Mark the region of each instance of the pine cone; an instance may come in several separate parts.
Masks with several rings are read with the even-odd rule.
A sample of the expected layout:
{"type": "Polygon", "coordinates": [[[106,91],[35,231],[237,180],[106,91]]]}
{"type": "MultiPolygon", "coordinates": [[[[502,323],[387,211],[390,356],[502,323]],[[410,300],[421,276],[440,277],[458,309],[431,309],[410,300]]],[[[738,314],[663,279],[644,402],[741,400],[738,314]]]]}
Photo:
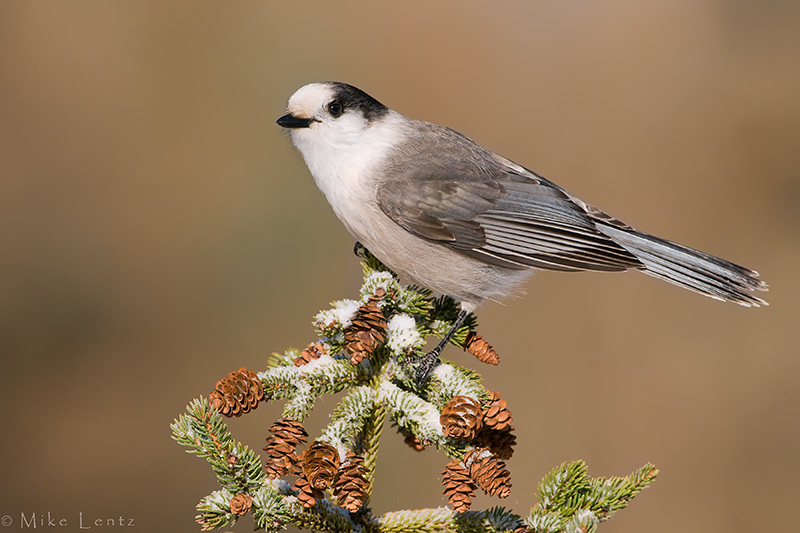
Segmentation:
{"type": "Polygon", "coordinates": [[[240,368],[239,370],[231,372],[224,378],[218,381],[215,388],[209,395],[209,401],[211,405],[225,416],[240,416],[249,412],[257,407],[259,402],[265,397],[261,382],[255,373],[245,368],[240,368]]]}
{"type": "Polygon", "coordinates": [[[322,491],[313,488],[305,477],[306,476],[300,476],[297,481],[294,488],[298,491],[297,499],[304,507],[308,508],[315,507],[317,499],[321,499],[325,496],[322,491]]]}
{"type": "Polygon", "coordinates": [[[294,365],[298,367],[317,359],[328,352],[323,343],[309,343],[307,347],[300,352],[298,357],[294,360],[294,365]]]}
{"type": "Polygon", "coordinates": [[[267,453],[268,457],[265,463],[267,476],[272,480],[294,472],[299,460],[294,452],[298,445],[307,442],[308,435],[299,421],[289,417],[285,417],[275,422],[269,429],[273,435],[267,438],[267,445],[263,448],[267,453]]]}
{"type": "Polygon", "coordinates": [[[471,397],[463,396],[454,396],[443,409],[440,418],[440,422],[442,426],[444,435],[457,440],[466,441],[470,441],[474,439],[477,433],[481,429],[482,423],[482,415],[479,402],[471,397]]]}
{"type": "Polygon", "coordinates": [[[499,365],[499,356],[492,346],[479,335],[472,331],[467,336],[464,349],[474,356],[482,362],[493,365],[499,365]]]}
{"type": "Polygon", "coordinates": [[[414,434],[409,432],[410,433],[405,433],[405,437],[404,442],[410,447],[416,451],[420,452],[425,449],[425,444],[421,441],[414,434]]]}
{"type": "Polygon", "coordinates": [[[384,290],[379,288],[373,296],[357,310],[349,326],[344,329],[345,350],[350,354],[351,363],[355,365],[371,357],[377,347],[385,341],[387,323],[384,315],[378,304],[385,294],[384,290]]]}
{"type": "Polygon", "coordinates": [[[340,506],[353,513],[357,512],[362,506],[368,495],[369,483],[366,478],[367,473],[367,469],[363,464],[364,459],[360,456],[349,450],[340,469],[334,487],[334,494],[338,501],[340,506]]]}
{"type": "Polygon", "coordinates": [[[498,431],[513,430],[512,424],[513,420],[511,412],[507,408],[507,402],[500,398],[499,392],[491,391],[489,403],[483,415],[483,422],[484,426],[494,429],[498,431]]]}
{"type": "Polygon", "coordinates": [[[484,448],[473,448],[466,454],[464,462],[468,469],[469,475],[482,490],[490,496],[498,496],[503,499],[509,495],[511,486],[510,473],[506,468],[505,463],[493,456],[491,452],[484,448]]]}
{"type": "Polygon", "coordinates": [[[319,441],[315,441],[307,447],[301,460],[303,474],[313,488],[319,490],[323,490],[329,488],[336,477],[340,462],[339,453],[337,449],[325,442],[319,441]]]}
{"type": "Polygon", "coordinates": [[[472,442],[474,446],[488,448],[496,458],[503,460],[509,459],[513,456],[514,450],[513,448],[516,444],[516,436],[512,433],[510,429],[503,431],[498,431],[484,427],[472,442]]]}
{"type": "Polygon", "coordinates": [[[243,516],[249,511],[252,506],[252,497],[246,494],[240,493],[234,496],[230,501],[231,513],[238,516],[243,516]]]}
{"type": "Polygon", "coordinates": [[[461,513],[468,510],[471,505],[471,497],[475,495],[474,490],[476,486],[470,477],[468,472],[462,463],[455,460],[451,460],[442,473],[442,484],[444,487],[444,495],[447,496],[450,504],[456,512],[461,513]]]}

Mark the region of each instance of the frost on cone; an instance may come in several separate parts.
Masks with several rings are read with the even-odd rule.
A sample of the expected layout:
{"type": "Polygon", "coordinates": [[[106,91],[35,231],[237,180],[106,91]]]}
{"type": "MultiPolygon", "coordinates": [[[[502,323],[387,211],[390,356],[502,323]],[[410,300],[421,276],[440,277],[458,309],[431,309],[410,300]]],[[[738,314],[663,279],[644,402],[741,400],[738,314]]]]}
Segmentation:
{"type": "Polygon", "coordinates": [[[301,460],[303,475],[314,489],[323,490],[331,486],[337,474],[340,462],[339,454],[336,448],[325,442],[319,441],[314,441],[304,452],[301,460]]]}
{"type": "Polygon", "coordinates": [[[255,373],[245,368],[240,368],[239,370],[231,372],[216,383],[215,389],[209,395],[209,401],[212,406],[225,416],[230,417],[237,417],[249,412],[257,407],[260,401],[264,399],[264,393],[261,382],[255,373]]]}
{"type": "Polygon", "coordinates": [[[500,393],[491,390],[489,403],[483,415],[483,422],[484,426],[498,431],[514,430],[512,425],[513,419],[510,410],[508,410],[506,401],[500,398],[500,393]]]}
{"type": "Polygon", "coordinates": [[[386,331],[387,323],[384,315],[377,303],[386,295],[383,289],[379,288],[374,295],[369,297],[368,301],[359,308],[352,319],[350,325],[345,328],[344,333],[345,348],[350,357],[351,363],[355,365],[371,357],[377,347],[386,340],[386,331]]]}
{"type": "Polygon", "coordinates": [[[360,456],[349,450],[344,462],[341,466],[336,480],[334,486],[334,493],[340,506],[353,513],[359,510],[368,496],[369,483],[366,478],[367,470],[363,463],[364,459],[360,456]]]}
{"type": "Polygon", "coordinates": [[[445,435],[456,440],[467,441],[473,440],[481,428],[483,415],[478,401],[468,396],[454,396],[443,409],[440,418],[440,422],[445,435]]]}
{"type": "Polygon", "coordinates": [[[482,362],[493,365],[499,365],[499,356],[492,346],[479,335],[474,332],[470,332],[467,337],[464,349],[474,356],[482,362]]]}
{"type": "Polygon", "coordinates": [[[317,359],[328,352],[327,351],[324,344],[320,343],[312,343],[314,342],[308,344],[308,346],[300,352],[298,357],[294,360],[294,365],[298,367],[317,359]]]}
{"type": "Polygon", "coordinates": [[[243,516],[249,511],[252,506],[252,497],[246,494],[240,493],[234,496],[230,501],[231,513],[238,516],[243,516]]]}
{"type": "Polygon", "coordinates": [[[490,496],[497,496],[501,498],[505,498],[509,495],[511,486],[510,473],[506,468],[505,462],[497,459],[489,450],[482,448],[474,448],[465,455],[464,462],[468,469],[469,475],[482,490],[490,496]]]}
{"type": "Polygon", "coordinates": [[[268,430],[273,434],[267,438],[267,443],[264,449],[268,456],[265,462],[267,476],[271,479],[275,479],[295,471],[298,463],[298,459],[295,452],[298,445],[307,442],[308,435],[301,423],[291,417],[285,417],[275,422],[268,430]]]}
{"type": "Polygon", "coordinates": [[[442,474],[442,484],[444,488],[444,495],[447,496],[450,504],[456,512],[461,513],[468,510],[471,505],[471,497],[475,495],[474,490],[476,486],[463,464],[453,459],[446,466],[442,474]]]}

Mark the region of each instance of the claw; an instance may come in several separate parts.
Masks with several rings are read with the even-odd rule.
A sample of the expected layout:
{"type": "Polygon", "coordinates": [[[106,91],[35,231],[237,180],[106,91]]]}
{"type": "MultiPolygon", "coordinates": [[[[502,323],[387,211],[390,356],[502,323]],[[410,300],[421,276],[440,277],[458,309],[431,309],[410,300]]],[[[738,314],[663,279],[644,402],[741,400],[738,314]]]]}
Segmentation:
{"type": "Polygon", "coordinates": [[[440,354],[441,350],[439,345],[433,350],[426,354],[419,359],[419,365],[415,372],[415,381],[418,388],[423,388],[431,373],[440,363],[440,354]]]}

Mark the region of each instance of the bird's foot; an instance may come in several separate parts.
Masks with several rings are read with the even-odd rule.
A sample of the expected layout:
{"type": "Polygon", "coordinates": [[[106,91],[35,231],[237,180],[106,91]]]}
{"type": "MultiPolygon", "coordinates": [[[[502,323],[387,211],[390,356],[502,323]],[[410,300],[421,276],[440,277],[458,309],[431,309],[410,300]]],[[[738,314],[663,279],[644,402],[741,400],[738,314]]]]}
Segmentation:
{"type": "Polygon", "coordinates": [[[441,349],[438,345],[435,349],[416,359],[414,363],[418,365],[414,374],[416,384],[419,389],[422,389],[427,381],[431,373],[440,363],[440,357],[441,349]]]}

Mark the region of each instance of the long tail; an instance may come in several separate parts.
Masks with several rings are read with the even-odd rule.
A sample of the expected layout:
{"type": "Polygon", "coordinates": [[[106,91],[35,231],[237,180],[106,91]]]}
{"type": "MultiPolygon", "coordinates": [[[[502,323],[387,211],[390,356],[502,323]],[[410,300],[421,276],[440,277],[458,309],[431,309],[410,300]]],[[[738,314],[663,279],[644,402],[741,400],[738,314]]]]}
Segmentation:
{"type": "Polygon", "coordinates": [[[746,307],[768,305],[768,303],[752,294],[755,290],[764,291],[768,290],[767,284],[758,278],[759,273],[722,259],[682,245],[633,230],[625,230],[598,223],[598,229],[634,255],[644,264],[643,272],[647,274],[716,299],[733,302],[746,307]]]}

